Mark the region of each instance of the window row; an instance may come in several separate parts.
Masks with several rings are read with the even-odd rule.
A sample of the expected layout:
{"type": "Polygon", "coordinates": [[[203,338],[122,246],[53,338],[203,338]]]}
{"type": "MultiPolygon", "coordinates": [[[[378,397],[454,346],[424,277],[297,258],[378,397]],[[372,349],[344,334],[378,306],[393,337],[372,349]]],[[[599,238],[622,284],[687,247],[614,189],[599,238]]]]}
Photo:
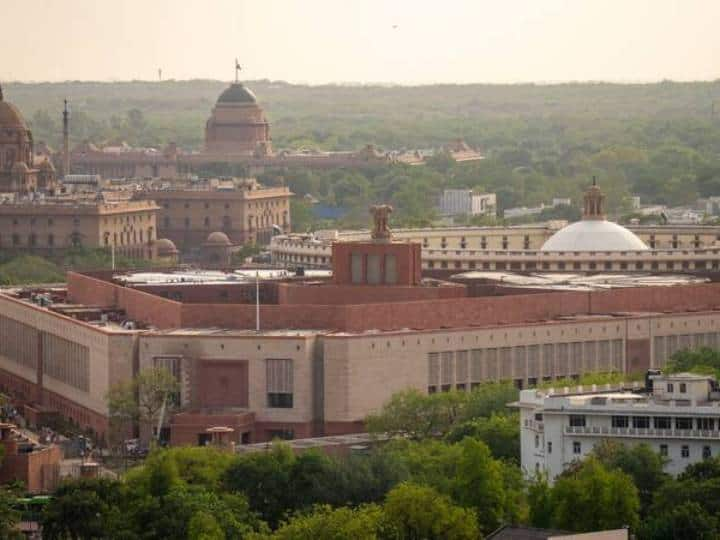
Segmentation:
{"type": "Polygon", "coordinates": [[[79,344],[51,334],[43,334],[43,370],[46,375],[83,391],[89,391],[90,368],[89,363],[89,348],[79,344]]]}
{"type": "MultiPolygon", "coordinates": [[[[720,428],[720,419],[708,417],[686,417],[652,416],[640,415],[636,416],[626,415],[612,415],[610,422],[612,428],[623,428],[648,429],[652,427],[656,429],[700,430],[709,431],[714,431],[716,427],[720,428]]],[[[571,427],[586,427],[587,423],[586,415],[576,414],[568,415],[568,425],[571,427]]]]}
{"type": "Polygon", "coordinates": [[[661,367],[665,365],[672,355],[681,350],[690,349],[694,349],[702,347],[717,348],[720,341],[720,334],[715,332],[705,333],[679,335],[659,336],[655,336],[653,340],[653,358],[656,366],[661,367]]]}
{"type": "Polygon", "coordinates": [[[444,260],[436,261],[432,260],[422,261],[426,268],[455,269],[511,270],[519,271],[534,270],[610,270],[616,271],[635,270],[677,270],[700,269],[711,269],[716,270],[720,268],[720,260],[701,260],[693,261],[689,260],[660,262],[656,261],[638,261],[632,262],[607,260],[601,263],[594,261],[559,261],[555,262],[545,261],[481,261],[463,259],[451,261],[444,260]]]}
{"type": "Polygon", "coordinates": [[[5,357],[14,362],[33,369],[37,369],[38,345],[38,334],[36,329],[8,317],[0,316],[0,355],[5,357]]]}
{"type": "Polygon", "coordinates": [[[624,371],[624,343],[622,339],[592,341],[494,348],[436,352],[428,353],[428,386],[431,392],[440,390],[447,391],[452,388],[465,389],[467,384],[474,384],[489,380],[509,380],[514,379],[519,382],[518,386],[522,387],[525,379],[529,386],[535,386],[539,379],[548,380],[555,378],[568,377],[588,372],[601,372],[624,371]]]}

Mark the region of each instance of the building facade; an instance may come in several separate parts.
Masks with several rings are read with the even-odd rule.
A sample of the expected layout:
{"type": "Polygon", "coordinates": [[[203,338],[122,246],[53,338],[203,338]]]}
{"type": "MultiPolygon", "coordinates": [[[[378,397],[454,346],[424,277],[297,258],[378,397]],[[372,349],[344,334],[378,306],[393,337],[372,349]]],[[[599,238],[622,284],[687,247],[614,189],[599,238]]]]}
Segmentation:
{"type": "Polygon", "coordinates": [[[5,100],[0,86],[0,192],[9,192],[25,194],[40,190],[52,192],[55,188],[56,177],[54,167],[49,159],[43,156],[34,156],[34,143],[32,134],[19,110],[11,103],[5,100]]]}
{"type": "Polygon", "coordinates": [[[81,247],[114,249],[116,254],[137,258],[153,259],[155,255],[155,242],[157,238],[157,215],[160,208],[152,201],[101,201],[71,198],[57,199],[48,198],[35,200],[21,200],[0,205],[0,249],[42,255],[59,255],[71,248],[81,247]]]}
{"type": "Polygon", "coordinates": [[[595,446],[606,439],[629,445],[644,443],[667,459],[666,470],[673,475],[681,474],[688,465],[720,454],[720,393],[714,377],[689,374],[669,375],[649,375],[646,387],[639,383],[612,388],[584,387],[541,390],[523,390],[516,405],[520,410],[521,465],[527,474],[546,472],[551,480],[557,477],[567,466],[591,453],[595,446]]]}
{"type": "MultiPolygon", "coordinates": [[[[459,162],[481,160],[484,156],[461,140],[455,140],[441,148],[424,150],[398,151],[382,151],[372,144],[350,151],[288,150],[274,151],[270,134],[270,124],[254,93],[242,83],[235,81],[221,93],[206,122],[204,148],[194,151],[181,151],[172,143],[161,149],[149,148],[132,148],[125,144],[100,147],[85,141],[69,151],[69,172],[85,174],[99,174],[106,178],[136,178],[140,177],[175,178],[183,174],[195,173],[215,168],[219,165],[242,165],[250,173],[267,168],[310,168],[321,169],[355,167],[382,167],[390,164],[423,165],[428,157],[441,153],[459,162]]],[[[63,162],[63,153],[55,153],[54,160],[59,167],[63,162]]]]}
{"type": "Polygon", "coordinates": [[[160,208],[158,224],[160,237],[171,239],[179,250],[185,252],[200,248],[212,232],[223,232],[233,246],[256,243],[267,244],[274,233],[291,231],[290,200],[292,194],[287,187],[263,187],[253,179],[234,180],[230,185],[212,185],[207,182],[201,184],[173,185],[166,189],[151,189],[140,192],[138,198],[148,201],[155,201],[160,208]]]}
{"type": "MultiPolygon", "coordinates": [[[[720,268],[720,226],[632,226],[627,228],[606,220],[604,210],[604,195],[594,183],[585,194],[583,220],[568,225],[563,221],[544,224],[506,227],[471,227],[397,230],[395,238],[422,243],[422,269],[444,273],[474,270],[498,271],[607,272],[717,272],[720,268]]],[[[270,249],[273,261],[280,265],[326,268],[331,265],[331,246],[334,242],[357,241],[369,237],[366,231],[320,231],[316,234],[278,235],[272,239],[270,249]]]]}
{"type": "Polygon", "coordinates": [[[212,154],[236,154],[261,157],[272,153],[269,123],[253,92],[241,83],[236,81],[220,95],[205,128],[205,151],[212,154]]]}
{"type": "Polygon", "coordinates": [[[180,410],[166,425],[172,444],[202,444],[213,426],[232,427],[235,443],[257,442],[279,437],[310,437],[363,431],[365,415],[377,410],[395,393],[411,386],[427,393],[456,390],[467,391],[486,381],[509,380],[519,388],[595,372],[635,373],[662,366],[675,351],[700,346],[717,346],[720,339],[720,287],[714,283],[593,290],[511,290],[499,285],[489,289],[462,283],[417,279],[417,264],[400,263],[407,257],[420,258],[412,243],[361,243],[339,246],[336,261],[347,261],[332,280],[314,275],[262,277],[256,286],[254,273],[208,273],[69,273],[67,291],[40,302],[20,290],[1,293],[0,313],[5,324],[0,342],[0,386],[14,395],[55,409],[102,435],[108,431],[105,396],[109,384],[127,379],[144,367],[164,366],[181,382],[180,410]],[[396,276],[373,283],[370,259],[385,245],[388,249],[378,261],[378,276],[396,276]],[[361,269],[354,279],[353,266],[361,269]]]}
{"type": "Polygon", "coordinates": [[[496,212],[496,195],[492,194],[478,193],[472,190],[462,189],[445,189],[441,195],[439,205],[439,213],[444,216],[471,216],[484,215],[495,216],[496,212]]]}

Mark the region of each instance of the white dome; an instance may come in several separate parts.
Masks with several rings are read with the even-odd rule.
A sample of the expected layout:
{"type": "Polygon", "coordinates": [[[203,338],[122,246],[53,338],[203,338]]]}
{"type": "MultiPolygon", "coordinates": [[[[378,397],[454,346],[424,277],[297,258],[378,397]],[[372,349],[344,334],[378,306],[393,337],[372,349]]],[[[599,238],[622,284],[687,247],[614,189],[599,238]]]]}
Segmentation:
{"type": "Polygon", "coordinates": [[[616,223],[604,220],[590,220],[586,219],[569,225],[561,229],[548,239],[542,247],[541,251],[568,252],[637,251],[649,250],[648,246],[632,232],[616,223]]]}

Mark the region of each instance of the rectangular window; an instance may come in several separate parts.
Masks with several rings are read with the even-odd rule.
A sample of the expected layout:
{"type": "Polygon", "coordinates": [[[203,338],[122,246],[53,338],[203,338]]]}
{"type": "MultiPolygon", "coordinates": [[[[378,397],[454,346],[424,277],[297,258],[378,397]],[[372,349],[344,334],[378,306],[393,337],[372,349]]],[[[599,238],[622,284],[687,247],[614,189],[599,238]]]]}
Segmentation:
{"type": "Polygon", "coordinates": [[[585,415],[570,415],[569,418],[569,425],[572,427],[585,427],[586,425],[586,419],[585,415]]]}
{"type": "Polygon", "coordinates": [[[659,448],[659,452],[661,456],[666,457],[668,456],[668,445],[666,444],[661,444],[659,448]]]}
{"type": "Polygon", "coordinates": [[[266,374],[267,402],[269,408],[293,408],[293,363],[291,359],[266,359],[266,374]]]}
{"type": "Polygon", "coordinates": [[[667,392],[669,393],[673,393],[674,391],[674,387],[673,383],[667,383],[667,392]]]}
{"type": "Polygon", "coordinates": [[[671,418],[669,417],[654,417],[654,427],[657,429],[671,429],[672,425],[671,418]]]}
{"type": "Polygon", "coordinates": [[[646,429],[650,427],[650,418],[647,416],[632,416],[632,424],[633,428],[642,429],[646,429]]]}
{"type": "Polygon", "coordinates": [[[434,387],[439,386],[440,382],[440,358],[439,353],[428,353],[428,382],[429,386],[434,387]]]}
{"type": "Polygon", "coordinates": [[[470,380],[474,383],[481,381],[483,378],[483,350],[479,349],[474,349],[471,351],[470,370],[470,380]]]}
{"type": "Polygon", "coordinates": [[[611,426],[614,428],[627,428],[629,424],[627,416],[612,416],[611,421],[611,426]]]}
{"type": "Polygon", "coordinates": [[[351,279],[352,283],[357,284],[363,283],[363,256],[360,254],[355,254],[355,253],[351,255],[351,279]]]}
{"type": "Polygon", "coordinates": [[[714,430],[714,425],[715,423],[713,418],[697,418],[697,428],[700,430],[705,430],[710,431],[714,430]]]}
{"type": "Polygon", "coordinates": [[[686,393],[687,389],[686,388],[686,384],[684,383],[680,383],[679,388],[679,392],[682,393],[686,393]]]}
{"type": "MultiPolygon", "coordinates": [[[[153,356],[153,364],[155,368],[159,368],[167,370],[172,376],[180,387],[182,381],[181,369],[182,365],[182,356],[153,356]]],[[[170,396],[170,402],[177,406],[181,406],[181,395],[179,390],[170,396]]]]}
{"type": "Polygon", "coordinates": [[[679,417],[677,418],[676,419],[676,429],[690,430],[692,427],[693,421],[692,423],[692,418],[683,418],[679,417]]]}
{"type": "Polygon", "coordinates": [[[462,350],[456,352],[456,375],[455,379],[457,383],[463,383],[467,382],[468,378],[468,351],[462,350]]]}
{"type": "Polygon", "coordinates": [[[378,284],[381,282],[380,263],[380,255],[367,255],[367,284],[378,284]]]}
{"type": "Polygon", "coordinates": [[[552,441],[548,441],[547,446],[547,450],[548,454],[551,454],[552,452],[552,441]]]}
{"type": "Polygon", "coordinates": [[[681,456],[684,458],[688,458],[690,453],[689,452],[689,446],[687,445],[683,445],[681,449],[681,456]]]}
{"type": "Polygon", "coordinates": [[[385,284],[397,284],[397,267],[396,256],[392,254],[386,254],[385,257],[385,284]]]}
{"type": "Polygon", "coordinates": [[[703,449],[703,459],[708,459],[712,457],[711,447],[709,446],[704,446],[703,449]]]}
{"type": "Polygon", "coordinates": [[[443,386],[453,384],[455,380],[454,365],[454,351],[445,351],[441,353],[441,382],[443,386]]]}
{"type": "Polygon", "coordinates": [[[580,453],[581,455],[581,443],[577,441],[574,441],[573,444],[573,454],[579,455],[580,453]]]}

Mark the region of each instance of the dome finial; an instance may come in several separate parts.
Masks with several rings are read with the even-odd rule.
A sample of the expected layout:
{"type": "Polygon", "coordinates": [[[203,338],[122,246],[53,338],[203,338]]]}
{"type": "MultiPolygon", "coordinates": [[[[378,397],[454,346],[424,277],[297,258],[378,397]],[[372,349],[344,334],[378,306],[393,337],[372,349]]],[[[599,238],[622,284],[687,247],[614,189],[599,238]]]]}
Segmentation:
{"type": "Polygon", "coordinates": [[[588,188],[584,196],[583,220],[605,220],[606,216],[604,212],[604,202],[605,196],[597,185],[597,181],[595,176],[592,177],[592,186],[588,188]]]}
{"type": "Polygon", "coordinates": [[[238,58],[236,58],[235,61],[235,84],[238,84],[239,82],[239,73],[241,70],[242,69],[239,63],[238,58]]]}

